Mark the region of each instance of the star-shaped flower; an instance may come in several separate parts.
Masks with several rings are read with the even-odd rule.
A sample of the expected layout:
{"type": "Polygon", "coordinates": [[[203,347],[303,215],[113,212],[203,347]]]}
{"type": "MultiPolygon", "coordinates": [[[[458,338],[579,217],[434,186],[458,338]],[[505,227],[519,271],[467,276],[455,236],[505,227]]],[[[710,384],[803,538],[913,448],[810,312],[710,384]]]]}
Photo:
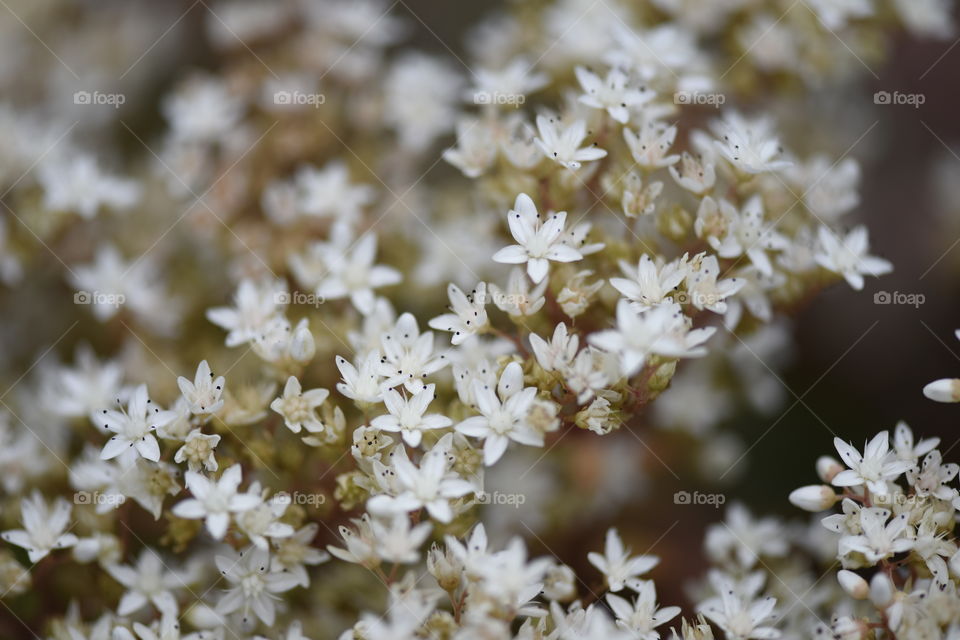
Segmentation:
{"type": "Polygon", "coordinates": [[[558,212],[550,214],[546,221],[542,221],[532,200],[528,195],[522,193],[517,196],[513,209],[508,212],[508,222],[511,233],[518,244],[508,246],[498,251],[492,258],[497,262],[511,264],[527,264],[527,272],[533,282],[538,283],[544,280],[549,270],[549,261],[564,262],[572,262],[584,258],[579,251],[564,243],[561,237],[564,232],[567,212],[558,212]]]}

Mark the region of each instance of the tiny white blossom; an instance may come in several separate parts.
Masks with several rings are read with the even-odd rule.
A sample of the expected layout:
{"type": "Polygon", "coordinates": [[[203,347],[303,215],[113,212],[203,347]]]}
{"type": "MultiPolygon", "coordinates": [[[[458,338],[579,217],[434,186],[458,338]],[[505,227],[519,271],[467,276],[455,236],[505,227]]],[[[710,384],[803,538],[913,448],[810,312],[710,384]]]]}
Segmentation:
{"type": "MultiPolygon", "coordinates": [[[[448,469],[448,461],[443,452],[432,450],[424,455],[419,468],[405,457],[398,457],[394,460],[393,471],[396,475],[396,495],[381,494],[371,497],[367,504],[369,511],[376,515],[392,515],[426,508],[430,516],[445,524],[453,519],[453,512],[448,501],[474,491],[472,485],[459,477],[456,473],[448,469]]],[[[380,475],[388,470],[381,464],[375,461],[374,467],[380,475]]]]}
{"type": "Polygon", "coordinates": [[[289,376],[284,387],[282,395],[271,402],[270,407],[273,411],[283,416],[285,425],[294,433],[300,433],[301,429],[305,429],[311,433],[323,432],[324,426],[316,413],[316,408],[322,405],[329,395],[329,391],[321,388],[313,389],[303,392],[300,382],[296,376],[289,376]]]}
{"type": "Polygon", "coordinates": [[[424,414],[434,398],[435,384],[425,386],[411,397],[406,399],[393,389],[384,390],[383,399],[389,414],[376,417],[370,423],[373,427],[390,432],[399,432],[405,443],[412,447],[419,447],[424,431],[449,427],[453,423],[449,418],[440,414],[424,414]]]}
{"type": "Polygon", "coordinates": [[[231,585],[218,603],[216,609],[218,613],[229,614],[239,610],[242,614],[244,623],[249,623],[250,611],[266,625],[273,625],[275,619],[277,594],[287,591],[297,586],[296,578],[290,573],[272,570],[269,552],[256,547],[250,547],[238,553],[230,550],[229,555],[215,557],[216,567],[231,585]]]}
{"type": "Polygon", "coordinates": [[[24,528],[5,531],[0,537],[5,541],[26,549],[31,563],[37,563],[45,557],[53,550],[73,547],[78,541],[77,536],[67,531],[70,522],[71,506],[65,499],[58,497],[49,507],[39,491],[34,491],[30,497],[21,499],[21,521],[24,528]]]}
{"type": "Polygon", "coordinates": [[[530,410],[535,400],[537,391],[536,387],[524,387],[523,374],[520,365],[514,361],[506,366],[500,377],[496,392],[489,385],[474,380],[473,387],[473,395],[481,415],[470,417],[457,424],[455,429],[465,435],[484,439],[484,465],[489,466],[495,463],[505,452],[510,440],[531,446],[543,446],[543,433],[533,428],[528,421],[530,410]]]}
{"type": "Polygon", "coordinates": [[[732,111],[725,114],[723,119],[715,121],[711,126],[718,139],[715,142],[717,150],[732,164],[738,169],[750,175],[769,171],[776,171],[790,166],[790,162],[778,158],[783,154],[773,128],[772,122],[766,118],[747,119],[736,112],[732,111]]]}
{"type": "Polygon", "coordinates": [[[595,146],[580,147],[587,135],[586,124],[583,120],[578,119],[568,126],[563,128],[555,119],[540,115],[535,119],[539,136],[534,141],[545,156],[557,163],[571,170],[580,168],[582,162],[590,161],[602,158],[608,155],[606,151],[595,146]]]}
{"type": "Polygon", "coordinates": [[[380,342],[383,354],[380,362],[379,373],[386,378],[382,385],[392,388],[402,384],[408,392],[415,393],[426,387],[423,378],[444,368],[450,362],[445,354],[434,355],[434,337],[432,332],[428,331],[421,334],[415,317],[409,313],[403,313],[392,328],[383,334],[380,342]]]}
{"type": "Polygon", "coordinates": [[[864,275],[877,276],[889,273],[894,269],[888,260],[869,255],[868,236],[866,228],[862,226],[856,227],[842,238],[826,227],[822,225],[818,231],[818,248],[814,258],[824,268],[839,274],[856,290],[861,290],[864,285],[864,275]]]}
{"type": "Polygon", "coordinates": [[[460,345],[469,337],[483,332],[488,328],[489,322],[485,307],[487,300],[486,282],[480,282],[469,295],[465,294],[454,284],[448,284],[448,294],[451,312],[434,318],[429,321],[429,326],[435,329],[452,333],[451,341],[453,345],[460,345]]]}
{"type": "Polygon", "coordinates": [[[620,357],[622,375],[632,376],[642,368],[650,355],[659,355],[670,358],[682,358],[699,357],[706,354],[706,349],[701,346],[716,331],[715,326],[690,330],[689,321],[676,303],[665,303],[643,313],[637,313],[626,298],[618,302],[616,313],[617,328],[601,331],[590,335],[588,339],[594,346],[620,357]]]}
{"type": "Polygon", "coordinates": [[[866,444],[863,455],[854,447],[839,438],[834,438],[834,444],[842,460],[849,468],[835,475],[831,480],[832,485],[841,487],[865,485],[874,495],[885,495],[889,492],[888,482],[892,482],[912,466],[911,462],[898,459],[889,452],[889,437],[887,431],[882,431],[866,444]]]}
{"type": "Polygon", "coordinates": [[[590,563],[602,573],[611,592],[619,592],[628,586],[632,589],[638,590],[642,582],[637,578],[650,570],[660,562],[657,557],[650,555],[643,555],[632,557],[630,549],[624,546],[616,529],[610,528],[606,534],[604,553],[589,552],[587,557],[590,563]]]}
{"type": "Polygon", "coordinates": [[[173,507],[173,514],[180,518],[191,519],[204,519],[209,533],[216,539],[222,539],[228,528],[231,514],[238,513],[254,508],[261,502],[259,496],[248,493],[239,493],[238,489],[242,479],[242,470],[238,463],[224,471],[218,480],[214,481],[196,472],[187,471],[185,475],[186,486],[194,496],[179,503],[173,507]]]}
{"type": "Polygon", "coordinates": [[[654,92],[642,87],[638,89],[629,87],[629,77],[622,69],[615,67],[609,70],[604,80],[586,68],[579,66],[575,68],[575,73],[584,93],[578,100],[584,104],[599,109],[605,109],[613,119],[622,124],[627,123],[630,117],[630,108],[641,105],[652,100],[655,96],[654,92]]]}
{"type": "Polygon", "coordinates": [[[581,260],[583,256],[579,251],[564,243],[561,238],[566,222],[566,212],[551,213],[545,222],[541,220],[534,203],[528,195],[521,193],[517,197],[513,208],[507,214],[511,234],[518,244],[508,246],[498,251],[493,257],[493,261],[510,264],[526,264],[528,274],[534,283],[539,283],[544,280],[549,270],[549,261],[570,262],[581,260]]]}
{"type": "Polygon", "coordinates": [[[680,159],[679,155],[668,155],[668,151],[673,144],[677,134],[676,126],[653,120],[647,120],[642,123],[637,134],[625,126],[623,130],[623,135],[635,162],[643,169],[654,170],[674,164],[680,159]]]}
{"type": "Polygon", "coordinates": [[[327,256],[326,261],[329,271],[325,278],[318,284],[316,291],[317,295],[330,300],[349,297],[355,308],[365,314],[373,311],[375,302],[374,289],[399,283],[402,279],[400,272],[391,267],[374,264],[377,247],[377,237],[371,233],[367,233],[352,247],[352,251],[327,256]]]}
{"type": "Polygon", "coordinates": [[[132,394],[126,410],[103,410],[91,414],[91,419],[97,426],[101,426],[114,434],[103,447],[100,458],[108,460],[135,449],[138,454],[144,458],[155,462],[160,459],[160,449],[154,431],[176,419],[177,414],[172,411],[161,411],[159,407],[153,406],[152,401],[148,398],[146,385],[139,385],[132,394]]]}
{"type": "Polygon", "coordinates": [[[196,415],[213,414],[220,410],[224,403],[222,396],[225,380],[222,376],[215,378],[206,360],[202,360],[199,365],[193,382],[182,376],[177,379],[178,386],[192,413],[196,415]]]}

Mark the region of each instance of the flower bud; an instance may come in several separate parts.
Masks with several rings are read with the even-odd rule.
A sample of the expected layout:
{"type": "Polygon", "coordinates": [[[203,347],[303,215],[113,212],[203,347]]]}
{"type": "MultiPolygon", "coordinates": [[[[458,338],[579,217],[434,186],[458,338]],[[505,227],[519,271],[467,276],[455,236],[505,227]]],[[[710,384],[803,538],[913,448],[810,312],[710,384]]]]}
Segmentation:
{"type": "Polygon", "coordinates": [[[881,609],[885,608],[893,601],[894,595],[894,586],[888,576],[882,572],[877,572],[870,581],[870,598],[874,605],[881,609]]]}
{"type": "Polygon", "coordinates": [[[830,508],[836,503],[839,497],[832,488],[826,485],[809,485],[793,490],[789,496],[789,500],[793,505],[805,510],[816,513],[830,508]]]}
{"type": "Polygon", "coordinates": [[[937,402],[954,403],[960,401],[960,379],[945,379],[937,380],[926,385],[923,389],[923,394],[928,398],[937,402]]]}
{"type": "Polygon", "coordinates": [[[823,482],[828,483],[839,473],[844,470],[844,466],[834,458],[830,456],[821,456],[816,463],[816,470],[818,475],[823,482]]]}
{"type": "Polygon", "coordinates": [[[550,600],[560,602],[567,602],[571,601],[575,598],[577,593],[576,586],[576,576],[572,569],[566,565],[555,565],[548,570],[545,577],[543,585],[543,592],[545,597],[550,600]]]}
{"type": "Polygon", "coordinates": [[[306,319],[302,319],[298,324],[290,340],[289,349],[290,356],[297,362],[301,364],[306,364],[310,362],[314,356],[316,351],[314,338],[308,327],[308,323],[306,319]]]}
{"type": "Polygon", "coordinates": [[[429,551],[427,557],[427,567],[429,572],[437,581],[440,587],[446,591],[450,592],[456,589],[460,584],[463,567],[452,553],[447,549],[441,549],[438,545],[434,544],[429,551]]]}
{"type": "Polygon", "coordinates": [[[842,570],[838,572],[837,578],[842,588],[852,597],[859,600],[866,599],[870,594],[870,588],[866,580],[854,572],[847,570],[842,570]]]}

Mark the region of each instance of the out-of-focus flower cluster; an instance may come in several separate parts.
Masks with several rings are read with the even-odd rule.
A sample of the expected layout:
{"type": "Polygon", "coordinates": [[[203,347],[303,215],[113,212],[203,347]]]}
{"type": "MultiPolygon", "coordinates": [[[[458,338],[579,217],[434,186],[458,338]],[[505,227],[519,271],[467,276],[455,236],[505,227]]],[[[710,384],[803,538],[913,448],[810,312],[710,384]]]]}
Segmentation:
{"type": "MultiPolygon", "coordinates": [[[[797,490],[791,500],[813,511],[843,503],[824,531],[790,528],[735,505],[705,540],[714,569],[692,591],[695,610],[660,605],[650,575],[659,559],[632,552],[616,529],[607,530],[604,549],[580,558],[531,557],[525,541],[549,524],[560,529],[587,513],[623,505],[645,480],[635,464],[613,432],[662,430],[706,476],[730,470],[746,447],[721,425],[740,410],[773,411],[783,398],[776,371],[790,355],[789,313],[825,286],[845,280],[855,290],[893,267],[870,252],[866,227],[848,218],[858,204],[859,164],[842,149],[805,150],[809,122],[802,112],[778,120],[776,102],[863,72],[863,59],[879,62],[893,32],[949,36],[948,3],[938,0],[755,2],[751,0],[521,3],[471,28],[467,58],[418,52],[403,43],[419,20],[373,0],[202,3],[205,69],[184,71],[148,14],[76,6],[69,14],[53,0],[12,6],[51,39],[38,44],[14,22],[4,27],[22,55],[0,64],[0,85],[21,97],[2,104],[0,279],[48,306],[44,318],[76,317],[60,339],[78,344],[74,358],[56,362],[59,341],[37,346],[30,369],[4,372],[11,385],[0,398],[0,461],[5,550],[0,551],[0,599],[62,588],[70,608],[50,615],[43,633],[59,639],[354,638],[658,638],[670,628],[682,639],[809,637],[821,627],[837,638],[928,637],[957,623],[954,466],[900,425],[892,452],[885,432],[860,451],[838,440],[842,460],[817,463],[824,485],[797,490]],[[598,449],[601,480],[578,491],[578,472],[555,448],[565,437],[598,449]],[[495,514],[491,506],[529,501],[537,508],[523,519],[495,514]],[[841,561],[839,587],[812,570],[841,561]],[[154,97],[162,70],[172,82],[154,97]],[[564,561],[590,567],[582,578],[564,561]]],[[[940,381],[931,393],[956,398],[953,381],[940,381]]]]}

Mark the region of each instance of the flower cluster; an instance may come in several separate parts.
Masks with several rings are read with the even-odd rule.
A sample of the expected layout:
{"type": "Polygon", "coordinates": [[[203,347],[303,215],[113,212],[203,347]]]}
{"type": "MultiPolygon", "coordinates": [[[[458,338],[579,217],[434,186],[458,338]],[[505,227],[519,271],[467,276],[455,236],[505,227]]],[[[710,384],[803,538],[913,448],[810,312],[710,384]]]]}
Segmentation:
{"type": "MultiPolygon", "coordinates": [[[[0,68],[0,85],[36,99],[30,110],[1,101],[0,198],[11,216],[0,219],[0,283],[50,307],[17,303],[17,331],[45,336],[64,316],[76,321],[48,339],[13,345],[0,406],[0,599],[63,589],[70,607],[44,614],[42,632],[57,640],[436,639],[681,639],[806,637],[821,630],[845,638],[958,635],[956,582],[960,565],[953,533],[957,468],[903,425],[874,437],[862,451],[838,438],[839,458],[817,462],[823,484],[796,490],[790,501],[815,512],[842,504],[817,537],[733,505],[704,541],[712,569],[689,593],[694,608],[660,604],[653,576],[660,559],[616,527],[584,534],[603,548],[560,559],[540,536],[554,524],[582,529],[624,505],[644,479],[628,448],[645,428],[693,444],[685,451],[706,476],[747,451],[720,423],[743,408],[771,412],[783,399],[777,371],[789,349],[788,313],[827,286],[845,281],[856,292],[893,265],[870,252],[867,227],[853,220],[861,168],[841,147],[808,154],[803,120],[777,119],[760,86],[774,79],[804,87],[848,77],[857,69],[828,64],[847,37],[866,58],[870,42],[901,29],[925,36],[949,36],[948,3],[938,0],[772,2],[670,0],[536,3],[473,25],[466,73],[452,59],[400,46],[416,25],[380,0],[280,0],[201,4],[205,61],[189,70],[149,51],[114,69],[159,21],[132,12],[105,19],[90,6],[72,7],[70,21],[40,7],[32,16],[56,37],[0,68]],[[7,73],[60,46],[78,57],[56,58],[82,85],[69,108],[50,86],[27,86],[35,73],[7,73]],[[792,549],[802,547],[816,561],[840,561],[839,585],[823,585],[792,549]],[[126,97],[155,95],[157,78],[172,78],[159,98],[141,106],[126,97]],[[93,44],[117,41],[109,57],[93,44]],[[858,602],[830,609],[845,593],[858,602]]],[[[941,379],[924,390],[934,400],[957,401],[960,381],[941,379]]]]}

